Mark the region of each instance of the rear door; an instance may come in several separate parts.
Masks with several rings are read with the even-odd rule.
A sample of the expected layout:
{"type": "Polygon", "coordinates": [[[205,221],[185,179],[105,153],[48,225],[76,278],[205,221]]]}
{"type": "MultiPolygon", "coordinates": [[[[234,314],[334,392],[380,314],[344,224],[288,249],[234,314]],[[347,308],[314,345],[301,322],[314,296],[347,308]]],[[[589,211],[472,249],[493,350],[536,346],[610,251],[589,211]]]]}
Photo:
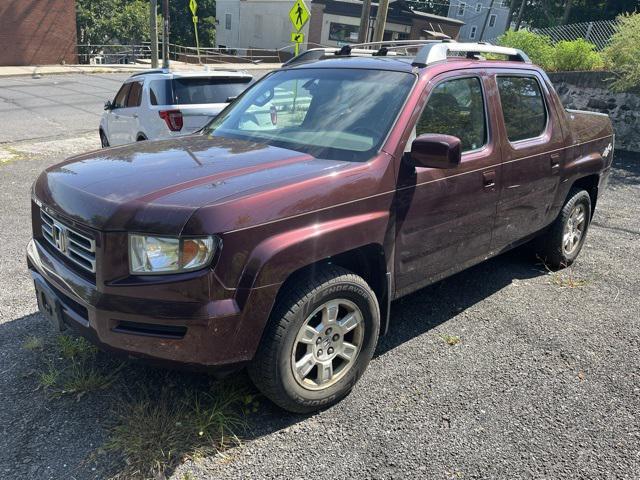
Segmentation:
{"type": "Polygon", "coordinates": [[[559,184],[561,164],[564,160],[564,143],[560,122],[551,106],[549,90],[541,75],[534,71],[513,70],[493,72],[490,80],[497,89],[500,108],[499,121],[499,132],[502,138],[503,180],[500,191],[492,250],[499,251],[512,243],[522,239],[546,226],[551,221],[552,203],[559,184]]]}
{"type": "MultiPolygon", "coordinates": [[[[424,92],[427,101],[416,125],[413,137],[429,133],[449,134],[461,139],[463,154],[458,168],[444,169],[413,167],[404,158],[399,173],[397,200],[397,221],[395,265],[397,294],[402,295],[461,270],[486,258],[490,248],[500,182],[500,157],[495,134],[494,110],[489,101],[485,72],[464,73],[453,72],[437,77],[424,92]]],[[[410,150],[411,138],[406,149],[410,150]]]]}

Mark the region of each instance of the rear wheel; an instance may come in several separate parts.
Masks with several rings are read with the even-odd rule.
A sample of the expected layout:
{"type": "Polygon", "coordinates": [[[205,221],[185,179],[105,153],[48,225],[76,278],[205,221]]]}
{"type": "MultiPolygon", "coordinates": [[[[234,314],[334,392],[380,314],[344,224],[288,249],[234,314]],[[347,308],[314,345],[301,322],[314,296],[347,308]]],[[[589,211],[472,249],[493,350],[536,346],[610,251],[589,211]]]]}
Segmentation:
{"type": "Polygon", "coordinates": [[[102,148],[106,148],[110,146],[107,138],[105,133],[104,133],[101,129],[99,133],[100,137],[101,143],[102,148]]]}
{"type": "Polygon", "coordinates": [[[536,246],[537,253],[548,266],[556,269],[571,265],[575,260],[580,252],[585,240],[591,217],[591,200],[587,191],[579,189],[571,189],[567,199],[557,218],[546,233],[537,239],[536,246]]]}
{"type": "Polygon", "coordinates": [[[378,338],[380,317],[378,303],[374,293],[362,278],[338,267],[326,267],[302,284],[290,284],[274,309],[255,359],[249,366],[249,373],[256,386],[277,405],[292,412],[308,413],[335,403],[347,395],[365,370],[373,354],[378,338]]]}

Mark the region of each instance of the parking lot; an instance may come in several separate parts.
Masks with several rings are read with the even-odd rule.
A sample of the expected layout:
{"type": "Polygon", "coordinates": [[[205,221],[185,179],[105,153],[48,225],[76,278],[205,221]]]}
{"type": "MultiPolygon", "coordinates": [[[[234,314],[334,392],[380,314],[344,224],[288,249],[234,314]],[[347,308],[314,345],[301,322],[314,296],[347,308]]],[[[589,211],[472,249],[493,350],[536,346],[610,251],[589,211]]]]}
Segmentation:
{"type": "MultiPolygon", "coordinates": [[[[372,363],[350,396],[335,407],[308,417],[288,414],[259,397],[238,434],[242,443],[223,452],[188,460],[167,474],[174,479],[236,478],[414,478],[437,479],[498,478],[640,478],[640,211],[640,158],[619,153],[608,191],[601,199],[582,254],[572,268],[553,273],[522,249],[510,252],[393,303],[390,334],[382,339],[372,363]]],[[[40,171],[68,156],[99,147],[97,132],[102,103],[115,92],[125,75],[107,74],[0,79],[0,218],[0,426],[0,478],[103,479],[121,472],[124,460],[105,448],[125,398],[147,388],[152,404],[165,388],[178,398],[184,389],[201,384],[205,375],[161,371],[128,360],[118,372],[126,379],[84,395],[52,395],[40,382],[41,365],[37,348],[24,348],[34,337],[45,343],[53,336],[37,309],[23,251],[30,237],[30,186],[40,171]]],[[[235,380],[254,393],[243,373],[235,380]]]]}

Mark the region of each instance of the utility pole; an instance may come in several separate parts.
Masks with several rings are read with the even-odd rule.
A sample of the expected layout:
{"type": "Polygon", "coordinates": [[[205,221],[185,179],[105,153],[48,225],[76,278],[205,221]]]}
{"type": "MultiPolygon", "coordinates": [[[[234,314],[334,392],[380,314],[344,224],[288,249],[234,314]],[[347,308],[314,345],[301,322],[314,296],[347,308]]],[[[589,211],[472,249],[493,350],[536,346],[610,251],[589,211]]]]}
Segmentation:
{"type": "Polygon", "coordinates": [[[168,69],[169,67],[169,0],[163,0],[163,68],[168,69]]]}
{"type": "Polygon", "coordinates": [[[151,68],[158,68],[158,42],[157,19],[157,0],[151,0],[150,5],[150,25],[151,47],[151,68]]]}
{"type": "Polygon", "coordinates": [[[375,30],[374,28],[373,42],[380,42],[383,40],[386,21],[389,3],[389,0],[380,0],[379,3],[376,17],[375,30]]]}
{"type": "Polygon", "coordinates": [[[511,1],[508,14],[507,23],[507,29],[511,29],[511,22],[512,24],[515,8],[516,8],[517,0],[511,0],[511,1]]]}
{"type": "Polygon", "coordinates": [[[490,16],[495,0],[491,0],[490,5],[481,30],[479,38],[479,41],[482,41],[490,16]]]}
{"type": "Polygon", "coordinates": [[[360,23],[358,38],[358,43],[363,43],[368,42],[369,30],[369,24],[371,5],[371,0],[363,0],[363,4],[362,9],[360,23]]]}
{"type": "Polygon", "coordinates": [[[519,30],[522,19],[523,12],[526,4],[527,0],[522,0],[516,21],[515,29],[513,30],[517,31],[519,30]]]}

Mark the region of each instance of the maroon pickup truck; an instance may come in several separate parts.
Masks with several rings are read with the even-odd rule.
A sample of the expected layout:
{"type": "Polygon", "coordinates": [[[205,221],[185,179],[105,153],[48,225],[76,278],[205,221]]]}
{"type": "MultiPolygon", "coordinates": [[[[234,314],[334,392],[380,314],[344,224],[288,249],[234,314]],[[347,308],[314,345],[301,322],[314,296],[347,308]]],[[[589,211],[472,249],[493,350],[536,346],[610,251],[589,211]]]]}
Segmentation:
{"type": "Polygon", "coordinates": [[[346,395],[363,373],[374,352],[378,338],[389,329],[391,301],[530,240],[551,269],[572,264],[583,245],[599,195],[606,183],[613,157],[613,131],[607,115],[564,110],[545,73],[518,50],[479,44],[428,42],[407,50],[384,45],[377,49],[311,50],[254,84],[199,134],[172,140],[142,143],[82,154],[45,170],[35,182],[32,194],[33,237],[28,246],[28,265],[35,283],[40,310],[58,327],[71,326],[106,350],[225,374],[245,365],[258,388],[283,409],[304,413],[332,404],[346,395]],[[504,60],[485,60],[484,53],[504,60]]]}

